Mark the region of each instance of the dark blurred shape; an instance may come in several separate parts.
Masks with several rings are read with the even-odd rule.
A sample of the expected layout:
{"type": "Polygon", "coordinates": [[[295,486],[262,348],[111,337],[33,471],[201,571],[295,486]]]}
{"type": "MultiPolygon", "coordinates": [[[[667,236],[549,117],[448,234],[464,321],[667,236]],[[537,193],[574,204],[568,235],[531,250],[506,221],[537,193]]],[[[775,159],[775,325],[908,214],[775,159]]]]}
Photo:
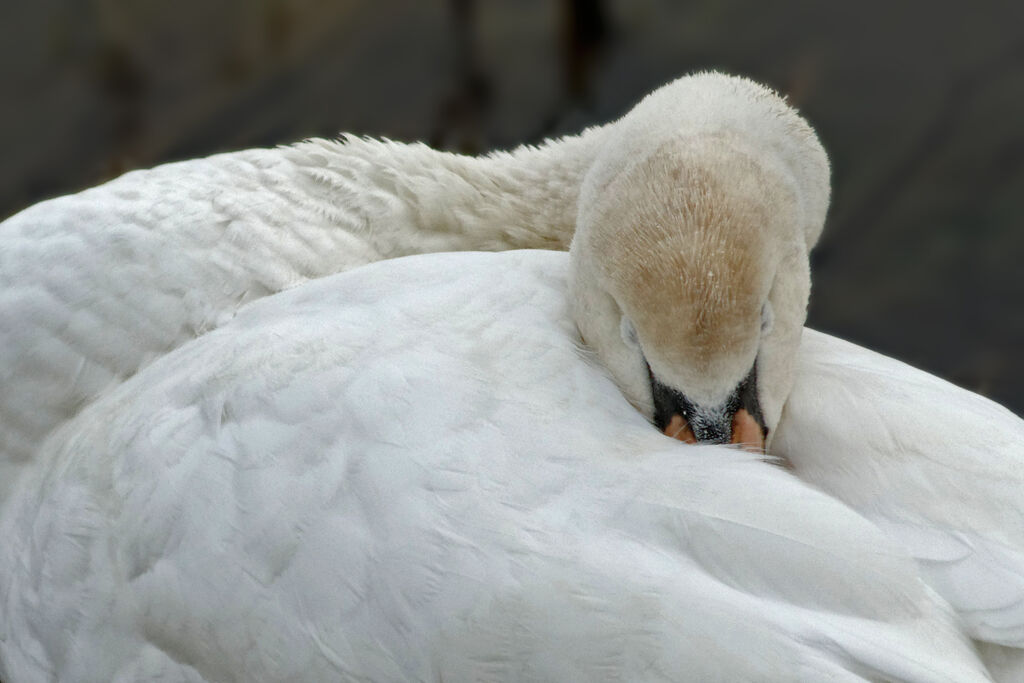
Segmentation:
{"type": "Polygon", "coordinates": [[[491,100],[491,85],[480,64],[475,43],[476,35],[474,24],[476,1],[472,0],[449,0],[452,12],[455,41],[454,69],[456,76],[455,87],[442,103],[430,141],[433,147],[451,149],[466,154],[478,154],[486,149],[483,126],[483,120],[491,100]]]}
{"type": "Polygon", "coordinates": [[[610,29],[607,14],[602,0],[562,0],[563,59],[565,64],[566,80],[566,88],[571,98],[583,101],[591,96],[593,70],[603,54],[610,34],[610,29]]]}
{"type": "Polygon", "coordinates": [[[536,139],[572,132],[579,128],[600,118],[594,108],[594,95],[595,81],[603,58],[609,49],[612,33],[604,0],[559,0],[559,12],[560,39],[559,52],[562,62],[563,87],[562,97],[553,103],[539,130],[531,136],[536,139]]]}
{"type": "Polygon", "coordinates": [[[130,169],[232,149],[279,144],[343,131],[429,142],[448,149],[478,152],[571,132],[616,118],[647,92],[673,77],[710,67],[748,75],[785,92],[818,129],[834,163],[834,205],[815,263],[811,324],[928,369],[1024,412],[1024,124],[1024,5],[994,0],[825,3],[814,0],[694,0],[389,0],[240,0],[161,2],[157,0],[40,0],[0,5],[0,215],[5,216],[46,197],[82,189],[130,169]]]}
{"type": "Polygon", "coordinates": [[[131,169],[133,165],[131,154],[135,137],[142,132],[140,101],[146,87],[145,76],[135,62],[129,49],[115,42],[108,42],[99,46],[95,55],[95,77],[99,88],[110,108],[110,126],[111,132],[110,151],[103,167],[105,175],[115,176],[131,169]]]}

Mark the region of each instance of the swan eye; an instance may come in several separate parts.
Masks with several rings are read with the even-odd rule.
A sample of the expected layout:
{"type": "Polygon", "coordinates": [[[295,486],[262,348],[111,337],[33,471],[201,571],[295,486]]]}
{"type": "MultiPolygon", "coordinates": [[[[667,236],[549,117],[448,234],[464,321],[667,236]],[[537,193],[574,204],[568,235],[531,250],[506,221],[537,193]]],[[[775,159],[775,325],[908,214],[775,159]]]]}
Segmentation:
{"type": "Polygon", "coordinates": [[[635,328],[631,321],[624,315],[623,315],[620,322],[620,332],[623,340],[628,347],[635,349],[639,349],[640,346],[638,336],[635,328]]]}
{"type": "Polygon", "coordinates": [[[771,303],[766,301],[762,308],[761,315],[761,331],[762,335],[770,331],[774,321],[774,317],[771,303]]]}

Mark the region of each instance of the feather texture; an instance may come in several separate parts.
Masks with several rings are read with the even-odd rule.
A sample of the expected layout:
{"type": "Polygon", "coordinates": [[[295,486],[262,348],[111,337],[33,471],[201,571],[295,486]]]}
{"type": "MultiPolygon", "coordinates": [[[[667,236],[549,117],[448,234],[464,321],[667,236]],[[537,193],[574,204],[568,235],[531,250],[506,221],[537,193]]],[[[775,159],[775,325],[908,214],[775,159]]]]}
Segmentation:
{"type": "Polygon", "coordinates": [[[84,411],[49,438],[38,466],[21,483],[2,522],[0,649],[4,680],[250,680],[837,680],[980,681],[988,678],[948,607],[919,581],[914,563],[865,518],[753,455],[725,447],[690,447],[661,436],[628,405],[600,367],[584,354],[565,307],[566,254],[547,252],[419,256],[383,263],[305,285],[247,307],[231,322],[162,358],[84,411]]]}
{"type": "Polygon", "coordinates": [[[797,378],[775,441],[776,451],[790,460],[797,475],[852,506],[901,543],[919,560],[924,578],[960,613],[970,634],[976,639],[1014,648],[999,655],[1024,662],[1024,580],[1024,508],[1020,494],[1024,487],[1024,422],[1002,406],[900,362],[821,333],[805,330],[798,359],[797,378]]]}
{"type": "Polygon", "coordinates": [[[245,303],[306,281],[384,258],[431,251],[567,246],[573,227],[578,177],[589,156],[590,137],[584,136],[478,159],[438,152],[422,146],[350,138],[343,142],[313,141],[282,149],[238,152],[130,173],[102,186],[33,206],[0,224],[0,380],[5,388],[0,400],[0,502],[44,436],[95,397],[170,350],[223,324],[245,303]]]}

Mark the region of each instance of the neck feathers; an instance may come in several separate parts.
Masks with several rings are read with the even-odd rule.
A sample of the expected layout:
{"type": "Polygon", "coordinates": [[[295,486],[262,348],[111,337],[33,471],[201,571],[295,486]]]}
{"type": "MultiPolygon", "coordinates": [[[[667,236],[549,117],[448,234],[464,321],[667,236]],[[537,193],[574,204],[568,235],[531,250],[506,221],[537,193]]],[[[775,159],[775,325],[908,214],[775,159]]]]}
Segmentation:
{"type": "Polygon", "coordinates": [[[347,137],[340,141],[311,140],[289,149],[288,156],[306,174],[311,201],[323,204],[324,213],[337,216],[339,225],[356,218],[376,250],[386,258],[429,251],[498,250],[534,248],[567,250],[575,228],[580,184],[596,153],[603,129],[595,128],[578,135],[549,141],[538,147],[524,146],[509,152],[498,152],[482,157],[468,157],[434,150],[424,145],[347,137]]]}

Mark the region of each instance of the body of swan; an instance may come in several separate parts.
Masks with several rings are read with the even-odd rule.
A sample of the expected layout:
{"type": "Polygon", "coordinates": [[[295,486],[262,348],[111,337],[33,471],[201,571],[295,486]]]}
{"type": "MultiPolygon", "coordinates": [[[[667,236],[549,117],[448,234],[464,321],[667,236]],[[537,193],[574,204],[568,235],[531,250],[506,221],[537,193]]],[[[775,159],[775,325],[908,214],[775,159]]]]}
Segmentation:
{"type": "Polygon", "coordinates": [[[49,438],[0,519],[0,678],[12,681],[536,680],[540,681],[825,680],[987,681],[987,676],[952,612],[918,578],[917,568],[887,536],[849,508],[749,453],[726,446],[686,446],[663,436],[629,406],[594,355],[584,352],[567,304],[568,255],[549,252],[426,255],[374,264],[256,302],[220,328],[170,353],[88,406],[49,438]]]}
{"type": "MultiPolygon", "coordinates": [[[[84,408],[80,418],[56,433],[3,525],[9,537],[19,539],[0,561],[9,610],[0,642],[6,642],[10,670],[61,670],[73,648],[59,624],[75,624],[76,604],[83,606],[82,634],[96,626],[91,642],[99,654],[127,632],[120,611],[134,608],[105,592],[151,575],[169,539],[184,537],[203,516],[229,515],[197,499],[194,512],[171,501],[182,490],[168,482],[166,505],[149,521],[131,528],[130,487],[162,487],[152,468],[167,467],[145,443],[160,441],[161,428],[198,478],[213,476],[205,460],[195,460],[187,435],[201,435],[243,421],[226,441],[195,450],[252,466],[251,453],[264,454],[267,485],[288,487],[288,473],[275,460],[299,439],[336,456],[331,439],[382,444],[410,430],[458,439],[481,406],[463,406],[464,421],[453,425],[421,400],[402,402],[401,373],[390,375],[383,366],[356,383],[382,403],[389,396],[407,409],[390,421],[394,433],[363,432],[363,423],[316,411],[319,384],[287,392],[290,383],[274,372],[305,361],[295,345],[268,346],[246,367],[261,369],[237,392],[248,409],[226,399],[218,410],[201,397],[244,367],[232,364],[230,333],[213,337],[169,357],[192,371],[176,373],[169,360],[120,391],[117,386],[145,365],[228,323],[245,302],[367,262],[422,251],[567,246],[570,240],[567,313],[624,396],[663,429],[681,413],[692,440],[725,440],[729,417],[753,413],[797,474],[844,501],[906,545],[921,563],[924,578],[958,609],[969,631],[1008,672],[1020,664],[1020,420],[983,399],[823,335],[806,333],[799,360],[797,352],[809,281],[805,255],[821,229],[828,196],[827,163],[809,128],[772,93],[741,79],[704,75],[676,81],[645,100],[621,121],[537,148],[470,160],[421,147],[352,139],[343,144],[318,141],[280,150],[244,152],[134,173],[95,190],[36,206],[0,225],[0,486],[10,488],[44,438],[84,408]],[[79,592],[65,591],[61,606],[37,612],[46,591],[27,576],[80,577],[79,592]],[[118,550],[108,563],[76,552],[94,524],[104,547],[118,550]],[[146,381],[171,388],[182,410],[161,413],[146,381]],[[795,374],[798,382],[784,419],[783,404],[795,374]]],[[[552,409],[547,402],[573,401],[545,386],[584,371],[521,364],[534,393],[455,394],[504,415],[506,399],[551,430],[537,430],[554,444],[580,443],[544,415],[579,421],[572,429],[591,431],[604,419],[601,458],[662,453],[663,440],[637,440],[638,416],[611,418],[594,390],[578,392],[592,417],[552,409]]],[[[119,661],[139,669],[173,658],[190,642],[180,632],[196,604],[183,605],[167,632],[149,623],[119,661]]],[[[496,448],[538,448],[521,419],[494,419],[496,448]]],[[[311,336],[308,360],[318,369],[378,361],[371,355],[330,355],[311,336]]],[[[233,523],[253,523],[234,540],[257,549],[260,523],[248,513],[266,493],[236,504],[233,523]]],[[[349,312],[396,282],[384,266],[367,276],[349,312]]],[[[506,314],[500,298],[475,311],[476,340],[506,314]]],[[[173,562],[217,561],[202,537],[173,562]]],[[[873,677],[896,661],[872,668],[857,655],[839,666],[873,677]]],[[[481,378],[492,361],[486,346],[466,349],[481,378]]],[[[529,546],[491,545],[491,562],[527,553],[529,546]]],[[[797,535],[791,516],[761,531],[797,535]]],[[[929,615],[941,614],[929,596],[909,602],[929,615]]],[[[267,306],[263,333],[284,335],[267,306]]],[[[436,324],[426,304],[408,320],[436,324]]],[[[738,536],[722,537],[723,553],[738,549],[738,536]]],[[[320,327],[330,315],[318,309],[306,322],[320,327]]],[[[462,268],[458,260],[428,261],[434,268],[462,268]]],[[[756,499],[776,515],[778,499],[756,499]]]]}
{"type": "Polygon", "coordinates": [[[1024,421],[998,404],[894,360],[820,333],[805,330],[798,359],[797,377],[774,443],[775,452],[787,458],[798,476],[850,505],[906,546],[921,564],[922,575],[961,615],[968,633],[980,641],[1007,648],[991,650],[1000,667],[1018,672],[1004,680],[1021,680],[1024,664],[1024,421]]]}
{"type": "Polygon", "coordinates": [[[585,237],[572,252],[580,288],[573,299],[587,339],[635,407],[662,424],[688,410],[698,439],[729,440],[732,416],[743,409],[771,432],[788,388],[809,285],[805,256],[821,230],[828,199],[828,162],[811,129],[777,95],[745,79],[701,73],[678,80],[651,94],[620,121],[539,146],[474,159],[434,151],[423,146],[353,139],[341,142],[313,141],[282,149],[239,152],[131,173],[98,188],[36,205],[0,224],[0,428],[0,503],[47,434],[94,399],[163,354],[223,324],[245,303],[306,281],[381,259],[422,252],[567,247],[576,232],[585,237]],[[654,302],[613,274],[633,278],[641,271],[653,274],[649,281],[670,283],[654,302]],[[638,211],[630,217],[617,212],[612,195],[638,211]],[[738,211],[715,211],[737,197],[745,198],[738,211]],[[732,261],[715,257],[724,249],[748,257],[732,261]],[[614,268],[595,253],[604,248],[616,256],[614,268]],[[762,324],[769,313],[776,325],[762,335],[762,324]],[[652,402],[652,382],[666,400],[652,402]],[[625,344],[620,330],[628,328],[632,344],[625,344]],[[737,295],[741,278],[748,295],[737,295]]]}
{"type": "Polygon", "coordinates": [[[574,186],[566,180],[582,173],[590,144],[585,137],[568,139],[547,149],[525,149],[484,159],[460,157],[412,145],[349,138],[343,142],[311,141],[287,148],[238,152],[129,173],[103,186],[33,206],[0,224],[0,375],[5,389],[0,399],[0,501],[47,434],[99,395],[175,347],[223,324],[245,303],[303,282],[385,258],[426,251],[552,246],[566,248],[573,228],[574,186]]]}

